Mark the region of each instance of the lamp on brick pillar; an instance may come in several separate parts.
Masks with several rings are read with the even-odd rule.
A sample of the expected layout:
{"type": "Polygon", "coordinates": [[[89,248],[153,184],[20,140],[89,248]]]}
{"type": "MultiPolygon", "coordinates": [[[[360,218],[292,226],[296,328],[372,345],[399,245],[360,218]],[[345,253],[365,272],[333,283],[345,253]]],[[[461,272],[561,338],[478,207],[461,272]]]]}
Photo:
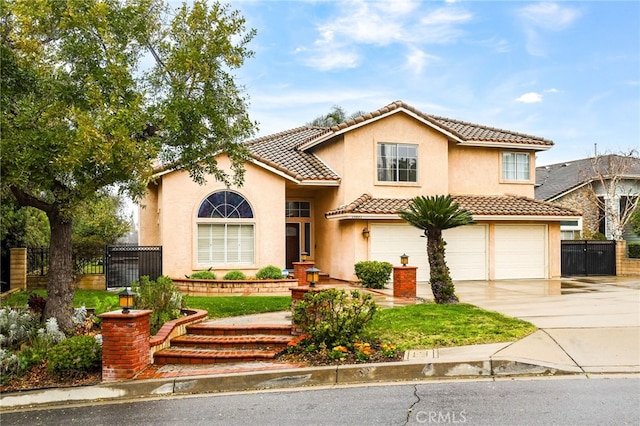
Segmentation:
{"type": "Polygon", "coordinates": [[[129,310],[134,307],[134,303],[135,293],[128,288],[124,288],[126,289],[122,291],[118,294],[119,300],[119,305],[122,309],[122,314],[127,314],[131,311],[129,310]]]}
{"type": "Polygon", "coordinates": [[[400,256],[401,263],[403,267],[406,267],[408,263],[408,260],[409,256],[405,254],[404,254],[400,256]]]}
{"type": "Polygon", "coordinates": [[[306,281],[310,282],[309,286],[313,288],[315,285],[319,280],[319,274],[320,270],[314,267],[313,267],[306,270],[306,281]]]}
{"type": "Polygon", "coordinates": [[[305,262],[307,261],[308,253],[305,251],[304,251],[300,253],[300,256],[301,262],[305,262]]]}

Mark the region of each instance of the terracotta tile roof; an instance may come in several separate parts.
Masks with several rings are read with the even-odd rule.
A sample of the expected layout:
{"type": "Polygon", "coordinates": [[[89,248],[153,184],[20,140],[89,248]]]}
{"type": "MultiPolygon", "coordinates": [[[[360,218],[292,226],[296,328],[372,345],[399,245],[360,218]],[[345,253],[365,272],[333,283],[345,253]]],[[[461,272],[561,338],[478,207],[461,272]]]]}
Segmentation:
{"type": "Polygon", "coordinates": [[[497,128],[485,126],[423,113],[415,108],[401,101],[397,101],[375,111],[339,124],[330,128],[332,132],[338,132],[372,119],[376,118],[395,110],[404,109],[418,116],[436,126],[454,135],[464,142],[493,142],[514,143],[526,145],[549,146],[553,146],[553,141],[530,135],[497,128]]]}
{"type": "MultiPolygon", "coordinates": [[[[540,217],[579,216],[580,214],[572,210],[549,203],[524,197],[509,195],[483,196],[478,195],[454,195],[454,200],[463,208],[467,210],[474,216],[506,216],[518,218],[516,216],[529,217],[533,216],[540,217]]],[[[344,205],[325,213],[326,217],[348,214],[376,215],[395,214],[400,210],[406,209],[410,205],[411,199],[381,198],[373,198],[368,194],[364,194],[348,205],[344,205]]]]}
{"type": "Polygon", "coordinates": [[[276,169],[298,180],[338,180],[341,178],[314,154],[301,151],[295,148],[300,142],[327,132],[327,128],[317,127],[301,127],[246,142],[253,158],[258,161],[276,169]]]}
{"type": "Polygon", "coordinates": [[[309,150],[305,150],[305,145],[310,144],[314,145],[328,139],[352,127],[380,117],[385,114],[398,110],[405,110],[415,115],[459,139],[462,143],[467,142],[473,142],[521,144],[525,147],[553,146],[553,142],[542,138],[509,131],[426,114],[401,101],[397,101],[373,112],[358,117],[332,127],[315,127],[303,126],[246,142],[254,159],[278,170],[298,180],[325,180],[336,181],[341,178],[309,150]]]}
{"type": "MultiPolygon", "coordinates": [[[[536,177],[535,198],[542,200],[550,200],[597,178],[593,165],[594,157],[538,167],[536,169],[536,177]]],[[[612,154],[599,157],[598,166],[599,164],[603,176],[610,174],[609,167],[619,172],[624,170],[624,175],[640,180],[640,159],[633,157],[626,157],[612,154]]]]}

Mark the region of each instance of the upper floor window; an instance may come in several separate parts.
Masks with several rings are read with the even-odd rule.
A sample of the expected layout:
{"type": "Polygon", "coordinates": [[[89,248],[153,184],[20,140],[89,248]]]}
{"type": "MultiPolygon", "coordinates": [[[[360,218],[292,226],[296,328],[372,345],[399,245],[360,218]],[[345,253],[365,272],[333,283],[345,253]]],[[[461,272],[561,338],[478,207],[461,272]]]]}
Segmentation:
{"type": "Polygon", "coordinates": [[[502,155],[502,180],[519,181],[530,181],[530,157],[529,153],[504,152],[502,155]]]}
{"type": "Polygon", "coordinates": [[[417,174],[418,152],[417,145],[388,143],[379,143],[377,146],[377,175],[378,181],[387,182],[417,182],[417,174]]]}
{"type": "Polygon", "coordinates": [[[252,220],[254,216],[252,208],[242,195],[229,191],[218,191],[207,197],[202,203],[198,211],[197,230],[197,263],[201,266],[226,265],[251,265],[255,263],[255,226],[252,220]]]}

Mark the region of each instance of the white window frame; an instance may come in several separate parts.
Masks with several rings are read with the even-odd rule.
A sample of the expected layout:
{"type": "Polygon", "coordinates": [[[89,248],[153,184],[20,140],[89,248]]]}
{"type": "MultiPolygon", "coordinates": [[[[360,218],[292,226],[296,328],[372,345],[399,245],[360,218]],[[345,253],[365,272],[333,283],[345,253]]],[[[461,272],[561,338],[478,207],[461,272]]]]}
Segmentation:
{"type": "MultiPolygon", "coordinates": [[[[254,267],[256,263],[256,229],[253,208],[245,197],[237,193],[251,209],[251,218],[220,218],[198,217],[199,208],[213,193],[207,196],[198,206],[196,210],[194,253],[196,268],[211,267],[232,267],[236,266],[249,267],[254,267]]],[[[226,192],[224,190],[215,192],[226,192]]]]}
{"type": "MultiPolygon", "coordinates": [[[[418,165],[419,157],[419,146],[416,144],[388,142],[378,142],[376,145],[376,166],[375,170],[376,176],[376,182],[390,184],[414,184],[418,183],[419,175],[418,165]],[[386,175],[394,170],[388,167],[384,169],[379,168],[380,154],[380,147],[383,145],[391,146],[395,147],[395,152],[393,156],[397,166],[398,166],[399,162],[398,148],[403,147],[409,147],[415,150],[415,157],[405,157],[408,158],[413,158],[415,161],[415,180],[400,180],[400,168],[396,167],[394,175],[391,180],[384,179],[380,179],[380,171],[384,170],[386,175]]],[[[386,155],[386,157],[391,157],[391,155],[386,155]]],[[[411,169],[402,169],[406,171],[411,169]]]]}
{"type": "Polygon", "coordinates": [[[509,182],[531,182],[531,157],[530,153],[508,151],[502,152],[501,159],[501,175],[502,181],[509,182]],[[524,159],[526,159],[526,165],[524,160],[524,159]]]}

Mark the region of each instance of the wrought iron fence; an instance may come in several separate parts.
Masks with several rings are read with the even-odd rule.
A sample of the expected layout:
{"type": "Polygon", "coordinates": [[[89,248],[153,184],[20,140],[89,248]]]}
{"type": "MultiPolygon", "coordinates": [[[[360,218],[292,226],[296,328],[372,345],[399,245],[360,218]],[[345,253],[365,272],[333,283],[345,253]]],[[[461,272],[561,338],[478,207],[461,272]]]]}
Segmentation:
{"type": "MultiPolygon", "coordinates": [[[[97,274],[99,275],[104,274],[104,253],[97,254],[94,252],[76,252],[73,257],[74,267],[74,272],[80,275],[97,274]]],[[[46,276],[48,271],[49,263],[49,247],[32,247],[27,249],[27,275],[32,276],[46,276]]]]}
{"type": "Polygon", "coordinates": [[[27,275],[32,276],[45,276],[47,273],[49,262],[49,251],[48,247],[31,247],[27,249],[27,275]]]}

